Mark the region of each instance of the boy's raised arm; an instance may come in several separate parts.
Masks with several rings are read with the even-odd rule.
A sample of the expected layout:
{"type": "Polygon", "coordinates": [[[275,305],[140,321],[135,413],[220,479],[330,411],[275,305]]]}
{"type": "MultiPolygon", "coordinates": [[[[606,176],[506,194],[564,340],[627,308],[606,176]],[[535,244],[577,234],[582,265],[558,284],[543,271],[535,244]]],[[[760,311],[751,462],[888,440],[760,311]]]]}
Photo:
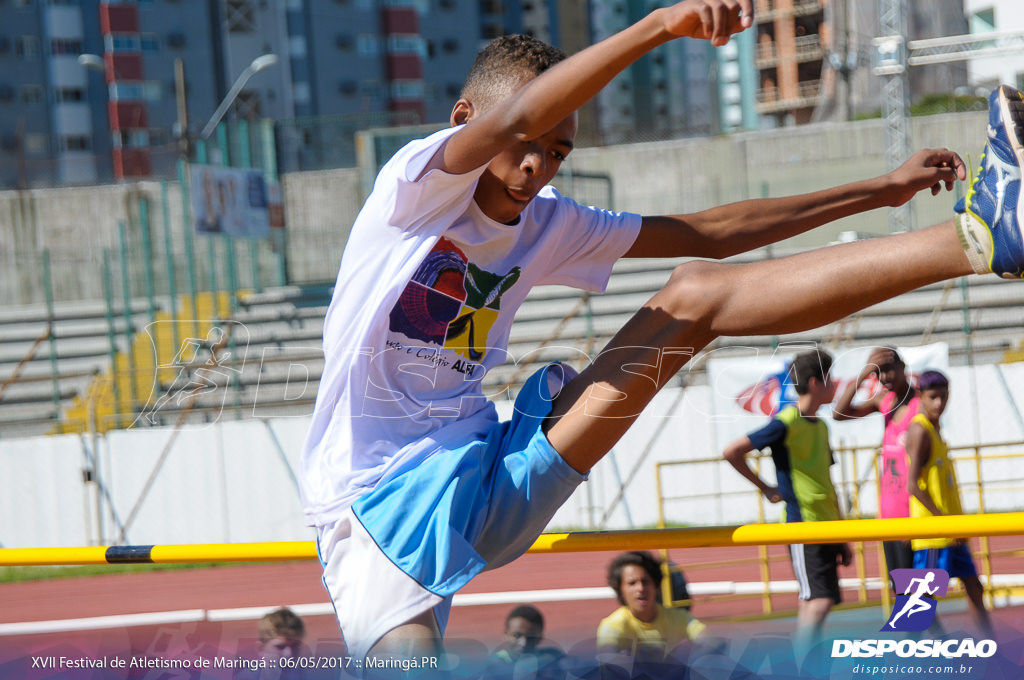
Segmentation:
{"type": "Polygon", "coordinates": [[[504,149],[518,142],[532,140],[546,133],[592,98],[619,73],[653,48],[679,37],[707,39],[716,45],[724,45],[730,36],[752,25],[753,0],[686,0],[669,7],[656,10],[635,24],[561,62],[517,91],[513,96],[486,111],[474,110],[473,103],[460,100],[453,112],[453,123],[466,125],[450,138],[430,166],[454,174],[469,172],[487,163],[504,149]]]}
{"type": "Polygon", "coordinates": [[[780,198],[746,200],[687,215],[644,217],[641,231],[626,257],[698,257],[723,258],[780,241],[838,219],[881,207],[903,205],[919,192],[928,188],[933,195],[953,188],[955,179],[966,179],[966,166],[958,155],[947,149],[926,149],[917,153],[897,169],[882,176],[810,193],[780,198]]]}
{"type": "Polygon", "coordinates": [[[851,420],[864,417],[879,411],[884,392],[880,391],[861,403],[854,405],[853,403],[856,393],[864,381],[870,376],[878,373],[881,364],[887,357],[893,353],[891,349],[885,348],[875,348],[870,355],[865,365],[859,373],[856,379],[846,386],[832,410],[833,418],[837,421],[851,420]]]}

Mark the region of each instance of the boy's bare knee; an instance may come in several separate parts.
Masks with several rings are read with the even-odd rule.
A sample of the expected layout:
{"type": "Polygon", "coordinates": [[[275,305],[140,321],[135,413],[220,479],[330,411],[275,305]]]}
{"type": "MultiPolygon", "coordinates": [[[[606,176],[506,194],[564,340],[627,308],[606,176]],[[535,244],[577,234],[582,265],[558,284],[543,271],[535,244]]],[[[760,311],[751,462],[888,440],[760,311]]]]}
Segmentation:
{"type": "Polygon", "coordinates": [[[655,298],[661,306],[675,318],[682,321],[702,322],[709,326],[721,303],[723,265],[704,261],[690,261],[677,266],[668,281],[655,298]]]}

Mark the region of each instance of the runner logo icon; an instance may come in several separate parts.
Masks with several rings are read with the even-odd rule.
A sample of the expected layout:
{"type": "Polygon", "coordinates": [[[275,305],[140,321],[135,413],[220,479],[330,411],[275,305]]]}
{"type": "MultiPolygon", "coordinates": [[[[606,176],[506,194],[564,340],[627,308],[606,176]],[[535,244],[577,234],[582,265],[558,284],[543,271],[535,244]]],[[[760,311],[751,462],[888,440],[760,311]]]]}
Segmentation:
{"type": "Polygon", "coordinates": [[[893,569],[891,573],[896,592],[901,594],[897,594],[891,615],[881,631],[894,631],[917,632],[926,630],[931,626],[935,618],[937,604],[936,597],[945,597],[950,577],[944,569],[893,569]]]}

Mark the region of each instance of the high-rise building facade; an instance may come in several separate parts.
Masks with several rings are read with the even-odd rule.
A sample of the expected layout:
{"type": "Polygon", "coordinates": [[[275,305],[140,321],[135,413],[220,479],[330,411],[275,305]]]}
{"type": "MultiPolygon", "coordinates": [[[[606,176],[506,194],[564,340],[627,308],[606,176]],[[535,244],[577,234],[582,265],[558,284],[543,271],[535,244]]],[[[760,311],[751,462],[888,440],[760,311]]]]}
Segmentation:
{"type": "MultiPolygon", "coordinates": [[[[445,121],[468,68],[483,41],[507,31],[508,16],[521,14],[520,0],[110,0],[13,0],[0,4],[0,187],[87,183],[138,177],[171,175],[178,155],[179,106],[187,107],[190,136],[196,137],[243,72],[261,55],[276,54],[277,63],[253,75],[235,97],[225,119],[292,119],[400,114],[399,120],[417,123],[445,121]],[[183,64],[184,88],[176,87],[175,61],[183,64]]],[[[296,140],[299,148],[320,142],[315,136],[296,140]]],[[[508,27],[521,30],[521,20],[508,27]]]]}
{"type": "MultiPolygon", "coordinates": [[[[223,121],[272,119],[278,122],[277,149],[281,169],[312,169],[354,163],[353,131],[367,127],[446,122],[475,54],[490,38],[523,31],[573,53],[623,28],[670,0],[5,0],[0,3],[0,188],[92,183],[146,177],[173,177],[178,158],[196,145],[221,103],[231,100],[223,121]]],[[[700,40],[675,40],[639,60],[580,112],[580,143],[600,144],[714,133],[754,126],[753,104],[757,78],[750,61],[753,37],[747,32],[721,51],[700,40]]],[[[211,133],[203,143],[216,145],[219,135],[211,133]]]]}
{"type": "MultiPolygon", "coordinates": [[[[762,128],[832,119],[842,120],[853,116],[881,111],[882,79],[871,72],[875,48],[872,41],[880,35],[880,1],[874,0],[757,0],[755,19],[757,27],[757,49],[755,59],[759,74],[758,111],[762,128]],[[845,101],[839,103],[837,89],[843,85],[845,101]]],[[[908,0],[906,4],[907,41],[963,34],[967,32],[962,0],[930,0],[926,3],[915,3],[908,0]]],[[[951,94],[966,83],[966,66],[962,62],[912,67],[908,73],[910,98],[913,103],[926,94],[951,94]]]]}
{"type": "Polygon", "coordinates": [[[758,0],[755,12],[757,48],[755,55],[755,63],[759,71],[759,83],[757,113],[764,118],[773,120],[775,125],[810,123],[822,86],[822,71],[828,32],[825,22],[825,6],[828,0],[758,0]]]}
{"type": "MultiPolygon", "coordinates": [[[[1024,31],[1024,3],[1019,0],[964,0],[964,9],[968,20],[970,33],[977,35],[1007,33],[1019,33],[1024,31]]],[[[1016,53],[972,60],[969,64],[969,78],[971,86],[984,91],[995,87],[1000,84],[1008,84],[1024,90],[1024,53],[1016,53]]]]}
{"type": "MultiPolygon", "coordinates": [[[[670,42],[653,50],[616,77],[596,98],[598,128],[605,144],[662,139],[667,137],[711,134],[719,130],[718,111],[718,91],[713,80],[717,69],[715,50],[708,41],[683,39],[670,42]]],[[[601,40],[634,23],[653,10],[671,3],[666,0],[589,0],[592,41],[601,40]]]]}

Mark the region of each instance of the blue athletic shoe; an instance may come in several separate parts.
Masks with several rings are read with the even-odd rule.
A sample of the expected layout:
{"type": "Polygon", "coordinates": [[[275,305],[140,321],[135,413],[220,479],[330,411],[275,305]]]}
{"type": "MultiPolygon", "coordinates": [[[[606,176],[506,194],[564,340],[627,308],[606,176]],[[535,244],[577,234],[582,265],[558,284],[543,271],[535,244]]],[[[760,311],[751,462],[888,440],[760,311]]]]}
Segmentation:
{"type": "Polygon", "coordinates": [[[993,272],[1005,278],[1024,278],[1024,239],[1021,229],[1024,224],[1024,205],[1021,201],[1022,166],[1024,166],[1024,95],[1018,90],[1004,85],[993,91],[990,97],[988,132],[988,141],[981,158],[981,165],[966,196],[955,205],[957,231],[971,265],[977,273],[993,272]]]}

